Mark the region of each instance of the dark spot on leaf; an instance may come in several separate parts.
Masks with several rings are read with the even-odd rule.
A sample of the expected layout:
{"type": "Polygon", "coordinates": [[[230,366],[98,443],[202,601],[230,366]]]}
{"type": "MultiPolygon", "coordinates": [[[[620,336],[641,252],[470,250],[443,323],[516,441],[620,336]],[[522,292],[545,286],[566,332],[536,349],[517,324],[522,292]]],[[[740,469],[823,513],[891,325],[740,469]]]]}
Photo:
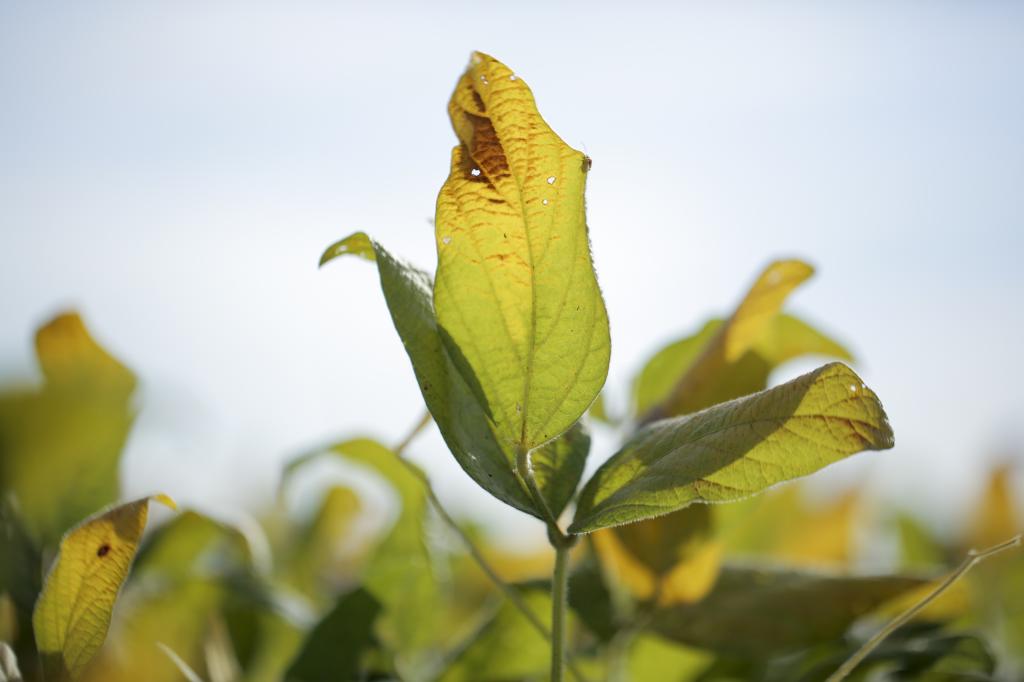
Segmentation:
{"type": "Polygon", "coordinates": [[[111,550],[111,546],[105,543],[98,548],[97,553],[97,557],[103,557],[107,555],[111,550]]]}

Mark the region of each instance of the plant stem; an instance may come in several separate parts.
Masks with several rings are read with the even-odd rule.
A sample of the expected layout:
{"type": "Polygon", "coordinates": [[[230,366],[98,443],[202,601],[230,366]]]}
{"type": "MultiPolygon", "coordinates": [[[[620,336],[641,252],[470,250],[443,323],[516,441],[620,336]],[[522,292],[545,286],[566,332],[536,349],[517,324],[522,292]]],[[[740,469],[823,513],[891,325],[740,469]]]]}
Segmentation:
{"type": "MultiPolygon", "coordinates": [[[[458,536],[475,562],[489,579],[524,617],[531,626],[547,641],[552,641],[552,633],[526,603],[518,591],[503,580],[485,558],[482,552],[464,530],[445,509],[433,489],[428,477],[420,468],[403,457],[402,453],[412,441],[432,420],[428,411],[422,418],[394,449],[403,465],[422,482],[429,501],[441,520],[458,536]]],[[[571,659],[563,657],[566,665],[576,682],[588,682],[571,659]]],[[[564,549],[567,556],[569,546],[564,549]]],[[[556,565],[558,560],[556,547],[556,565]]]]}
{"type": "Polygon", "coordinates": [[[1021,545],[1023,535],[1017,535],[1016,537],[981,551],[971,550],[963,562],[940,583],[931,593],[895,618],[872,637],[831,675],[825,682],[839,682],[844,679],[873,651],[890,635],[936,599],[972,568],[982,561],[1005,550],[1021,545]]]}
{"type": "Polygon", "coordinates": [[[562,682],[565,657],[565,621],[567,606],[568,570],[567,571],[570,546],[569,542],[560,542],[555,547],[555,561],[552,588],[552,635],[551,682],[562,682]]]}
{"type": "Polygon", "coordinates": [[[430,424],[432,417],[429,411],[425,411],[421,418],[404,438],[393,448],[393,452],[400,456],[412,441],[430,424]]]}

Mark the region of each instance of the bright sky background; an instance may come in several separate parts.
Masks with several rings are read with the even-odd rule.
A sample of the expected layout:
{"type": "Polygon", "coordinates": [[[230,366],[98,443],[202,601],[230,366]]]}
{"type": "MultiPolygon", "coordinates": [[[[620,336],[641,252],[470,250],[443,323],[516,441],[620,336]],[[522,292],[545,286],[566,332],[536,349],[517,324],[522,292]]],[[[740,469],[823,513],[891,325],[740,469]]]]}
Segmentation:
{"type": "MultiPolygon", "coordinates": [[[[446,117],[446,101],[473,48],[490,52],[529,82],[550,125],[594,160],[587,201],[594,255],[610,313],[614,348],[608,385],[614,400],[647,354],[731,307],[761,267],[774,256],[801,256],[817,266],[819,274],[794,296],[790,308],[846,341],[860,359],[856,369],[882,397],[898,436],[894,451],[857,456],[816,477],[825,492],[869,478],[878,495],[928,508],[937,520],[955,523],[990,462],[1022,450],[1024,382],[1020,353],[1024,321],[1024,4],[1008,2],[708,3],[466,2],[386,3],[34,3],[0,3],[0,371],[7,377],[33,377],[31,334],[52,312],[79,307],[97,337],[141,374],[143,410],[124,463],[128,494],[164,490],[183,502],[218,509],[268,499],[283,461],[300,451],[343,435],[371,433],[393,442],[417,419],[422,401],[369,264],[341,261],[319,272],[315,264],[325,245],[360,228],[427,269],[436,263],[430,217],[455,139],[446,117]]],[[[413,448],[451,508],[541,541],[541,527],[477,490],[432,433],[413,448]]],[[[590,468],[610,453],[611,440],[603,438],[590,468]]],[[[809,368],[806,364],[783,369],[779,381],[809,368]]]]}

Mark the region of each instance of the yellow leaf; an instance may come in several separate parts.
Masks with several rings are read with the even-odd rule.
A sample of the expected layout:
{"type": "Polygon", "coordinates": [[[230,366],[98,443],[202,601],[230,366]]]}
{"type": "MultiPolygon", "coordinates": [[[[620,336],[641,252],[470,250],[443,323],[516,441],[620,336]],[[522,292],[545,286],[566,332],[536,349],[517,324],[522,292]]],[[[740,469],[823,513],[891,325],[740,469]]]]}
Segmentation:
{"type": "Polygon", "coordinates": [[[650,409],[640,420],[644,423],[667,417],[688,414],[709,406],[708,395],[713,394],[725,368],[739,360],[763,338],[772,325],[788,295],[815,272],[811,266],[799,260],[784,260],[771,263],[760,275],[727,321],[719,327],[700,354],[663,402],[650,409]]]}
{"type": "Polygon", "coordinates": [[[723,550],[723,544],[711,539],[711,509],[705,505],[697,505],[650,521],[599,530],[593,536],[594,546],[603,566],[639,601],[655,600],[661,605],[696,602],[711,589],[719,572],[723,550]]]}
{"type": "Polygon", "coordinates": [[[45,669],[53,671],[53,680],[69,675],[74,679],[78,679],[105,639],[115,601],[135,556],[148,517],[148,502],[153,499],[175,509],[175,503],[164,494],[144,498],[115,507],[90,518],[68,532],[60,543],[60,550],[47,578],[33,614],[33,625],[38,649],[43,657],[45,669]]]}
{"type": "Polygon", "coordinates": [[[136,412],[130,400],[137,381],[132,373],[93,339],[77,313],[63,313],[39,329],[36,335],[36,354],[45,381],[42,388],[0,395],[0,495],[13,494],[29,534],[42,546],[55,545],[65,531],[88,514],[118,499],[118,461],[136,412]]]}
{"type": "Polygon", "coordinates": [[[973,516],[968,535],[969,550],[992,546],[1004,541],[1021,532],[1023,523],[1018,519],[1012,489],[1011,468],[1005,465],[993,470],[985,491],[980,500],[973,516]]]}
{"type": "Polygon", "coordinates": [[[484,54],[474,53],[470,66],[462,76],[449,103],[449,114],[460,143],[452,152],[450,174],[438,196],[435,222],[438,258],[434,297],[437,319],[455,363],[471,387],[483,397],[500,443],[525,453],[565,432],[592,403],[605,381],[610,353],[608,318],[592,266],[584,206],[584,189],[587,170],[586,155],[566,145],[541,117],[528,85],[505,65],[484,54]]]}

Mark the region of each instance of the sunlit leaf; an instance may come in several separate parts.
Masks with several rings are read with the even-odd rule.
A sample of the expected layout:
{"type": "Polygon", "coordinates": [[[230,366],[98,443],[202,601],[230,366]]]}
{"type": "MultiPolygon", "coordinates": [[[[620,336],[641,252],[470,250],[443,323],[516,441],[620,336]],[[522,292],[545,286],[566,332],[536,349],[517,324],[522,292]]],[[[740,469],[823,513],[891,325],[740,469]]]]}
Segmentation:
{"type": "Polygon", "coordinates": [[[146,524],[149,503],[152,499],[173,507],[175,503],[163,494],[120,505],[90,518],[67,533],[60,545],[60,550],[48,575],[33,614],[33,626],[37,645],[53,680],[69,673],[72,678],[80,677],[86,666],[104,641],[117,595],[126,578],[146,524]]]}
{"type": "Polygon", "coordinates": [[[373,629],[374,623],[381,610],[381,604],[365,589],[358,589],[339,598],[335,606],[310,632],[300,652],[287,671],[284,679],[288,682],[319,682],[325,680],[359,680],[363,653],[374,644],[373,629]]]}
{"type": "Polygon", "coordinates": [[[44,381],[40,389],[6,394],[0,398],[0,491],[11,491],[18,501],[19,510],[31,534],[42,544],[54,544],[69,527],[95,510],[115,501],[119,494],[118,461],[136,412],[129,401],[136,385],[133,374],[95,342],[76,313],[64,313],[43,326],[36,334],[36,351],[44,381]]]}
{"type": "Polygon", "coordinates": [[[848,565],[855,557],[855,535],[861,515],[862,505],[860,492],[855,489],[818,503],[809,502],[801,485],[790,485],[771,491],[765,495],[716,508],[721,537],[725,542],[730,556],[765,557],[793,566],[810,567],[840,567],[848,565]]]}
{"type": "MultiPolygon", "coordinates": [[[[734,361],[719,363],[712,379],[692,391],[664,416],[678,416],[764,389],[773,370],[786,362],[803,356],[816,355],[851,360],[851,354],[838,343],[799,319],[788,314],[777,314],[766,327],[748,351],[734,361]]],[[[698,371],[694,364],[700,359],[707,363],[712,355],[701,354],[723,326],[722,320],[712,320],[695,334],[668,345],[651,358],[634,380],[633,393],[636,414],[644,415],[671,395],[673,388],[683,380],[689,371],[698,371]]]]}
{"type": "Polygon", "coordinates": [[[434,298],[440,330],[454,361],[472,389],[481,393],[500,442],[526,452],[554,438],[571,427],[595,399],[605,381],[610,355],[608,319],[591,260],[584,204],[586,155],[567,146],[541,117],[526,82],[489,55],[475,52],[449,103],[449,114],[460,144],[453,149],[450,175],[439,193],[435,225],[438,259],[434,298]]]}
{"type": "Polygon", "coordinates": [[[968,531],[968,544],[974,549],[992,546],[1004,541],[1020,533],[1024,525],[1024,518],[1019,517],[1012,490],[1011,467],[1003,465],[992,471],[984,491],[975,508],[968,531]]]}
{"type": "Polygon", "coordinates": [[[780,482],[807,475],[858,451],[893,447],[893,435],[878,398],[850,368],[835,362],[767,391],[719,405],[692,415],[661,421],[644,428],[598,470],[582,491],[571,532],[580,533],[659,516],[698,502],[723,502],[745,498],[780,482]]]}
{"type": "Polygon", "coordinates": [[[701,672],[708,668],[713,658],[708,652],[680,645],[652,634],[645,634],[636,638],[630,650],[628,660],[628,679],[632,682],[689,682],[699,678],[701,672]]]}
{"type": "MultiPolygon", "coordinates": [[[[473,392],[453,365],[436,323],[431,295],[431,282],[428,275],[394,258],[379,244],[362,233],[356,233],[328,247],[321,260],[321,265],[343,254],[352,254],[376,261],[382,288],[394,323],[412,363],[423,397],[449,448],[461,466],[479,485],[499,499],[525,512],[544,518],[546,513],[537,507],[515,474],[516,458],[513,444],[499,441],[479,395],[473,392]]],[[[590,439],[574,429],[563,440],[555,441],[534,452],[531,458],[542,481],[541,490],[551,490],[545,496],[555,515],[564,507],[578,480],[590,439]]]]}
{"type": "Polygon", "coordinates": [[[700,603],[659,609],[651,627],[661,635],[684,644],[742,655],[757,656],[775,654],[838,638],[858,618],[873,611],[886,602],[925,583],[921,578],[902,576],[861,577],[741,567],[726,567],[713,589],[700,603]]]}
{"type": "Polygon", "coordinates": [[[710,590],[717,576],[723,548],[721,543],[712,540],[711,511],[705,504],[661,517],[651,522],[638,523],[600,530],[593,535],[594,546],[607,570],[628,589],[633,598],[643,601],[654,600],[661,604],[667,604],[696,601],[710,590]]]}
{"type": "Polygon", "coordinates": [[[787,296],[813,273],[813,268],[799,260],[775,261],[764,270],[727,321],[711,320],[696,334],[665,347],[647,363],[634,382],[635,409],[642,422],[690,413],[764,388],[772,370],[785,362],[804,355],[825,355],[850,361],[850,354],[841,345],[795,317],[779,314],[787,296]]]}

